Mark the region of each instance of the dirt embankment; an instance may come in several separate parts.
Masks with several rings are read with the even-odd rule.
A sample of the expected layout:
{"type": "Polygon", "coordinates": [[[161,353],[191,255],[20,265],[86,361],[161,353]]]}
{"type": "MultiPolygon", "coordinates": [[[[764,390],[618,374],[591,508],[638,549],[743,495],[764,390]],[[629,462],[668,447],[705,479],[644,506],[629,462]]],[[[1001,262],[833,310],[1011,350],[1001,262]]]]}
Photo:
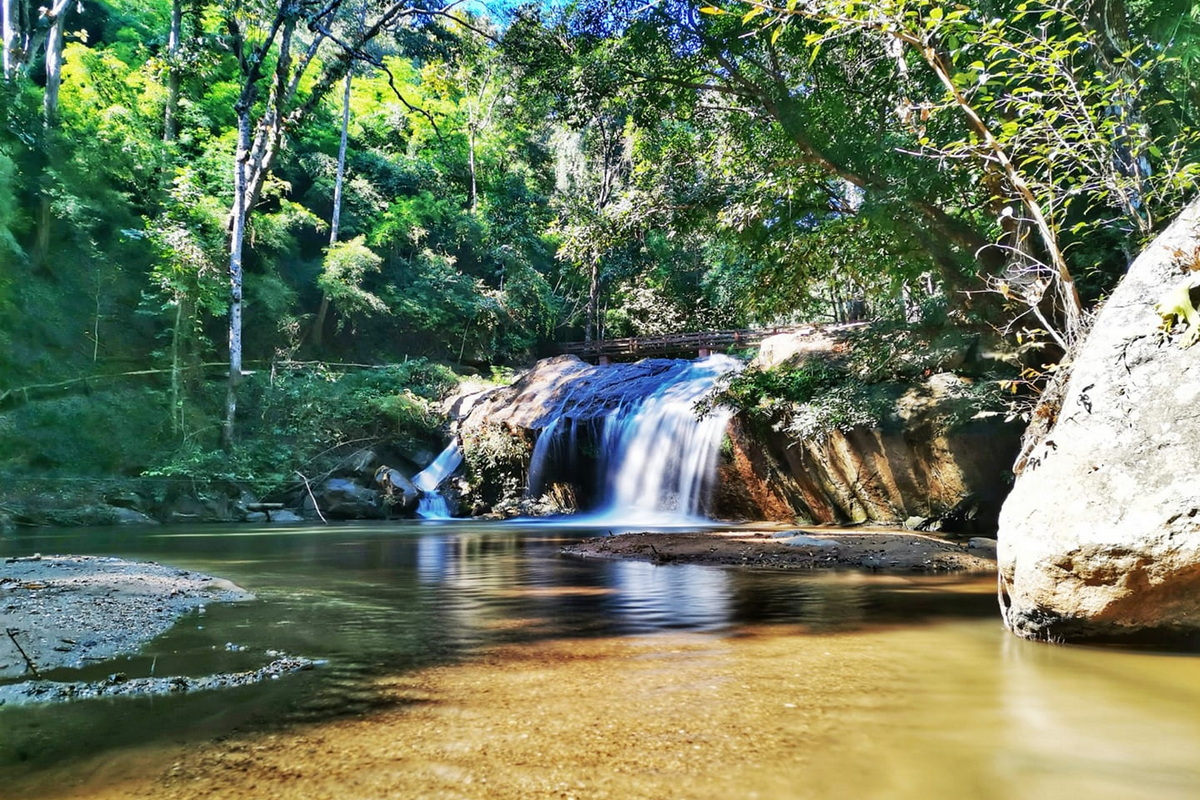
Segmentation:
{"type": "Polygon", "coordinates": [[[906,532],[858,529],[792,530],[772,533],[737,531],[717,531],[701,533],[629,533],[589,539],[564,547],[563,552],[581,557],[634,559],[663,564],[678,563],[749,566],[782,569],[845,568],[911,572],[992,572],[996,570],[994,541],[978,538],[960,543],[925,535],[906,532]]]}

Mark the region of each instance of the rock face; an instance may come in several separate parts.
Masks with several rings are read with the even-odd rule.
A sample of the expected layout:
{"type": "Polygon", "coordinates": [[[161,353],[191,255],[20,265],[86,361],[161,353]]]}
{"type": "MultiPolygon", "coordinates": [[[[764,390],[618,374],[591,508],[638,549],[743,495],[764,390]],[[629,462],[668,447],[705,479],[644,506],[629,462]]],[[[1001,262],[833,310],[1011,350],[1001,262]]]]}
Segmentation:
{"type": "MultiPolygon", "coordinates": [[[[960,533],[993,535],[1009,472],[1018,449],[1020,430],[997,415],[977,418],[965,381],[947,374],[934,376],[904,393],[884,426],[833,433],[819,441],[801,441],[771,426],[736,417],[727,429],[720,456],[716,491],[707,512],[716,518],[841,523],[873,522],[960,533]]],[[[597,499],[597,455],[605,437],[596,423],[637,398],[644,397],[687,368],[688,363],[658,359],[600,367],[588,365],[569,355],[542,361],[518,382],[478,399],[459,429],[474,484],[467,507],[477,514],[492,510],[537,514],[524,494],[540,433],[560,418],[570,419],[570,457],[559,458],[552,475],[542,477],[542,489],[558,496],[551,511],[592,508],[597,499]]],[[[796,357],[819,357],[841,343],[818,332],[806,332],[788,341],[771,342],[771,364],[796,357]]]]}
{"type": "MultiPolygon", "coordinates": [[[[594,508],[606,490],[601,473],[614,448],[613,424],[640,416],[643,402],[667,388],[691,384],[697,370],[696,363],[681,360],[651,359],[600,367],[588,364],[571,355],[541,360],[515,383],[477,398],[458,428],[470,481],[463,500],[472,513],[535,514],[594,508]]],[[[731,358],[715,357],[721,364],[699,370],[713,380],[715,373],[738,365],[731,358]]]]}
{"type": "Polygon", "coordinates": [[[878,523],[960,534],[993,533],[1007,483],[1006,477],[1018,449],[1019,428],[996,415],[973,417],[970,401],[959,390],[960,379],[944,373],[911,388],[898,400],[891,417],[878,427],[858,427],[846,432],[834,430],[820,440],[799,440],[785,432],[738,418],[729,432],[732,446],[722,472],[720,506],[729,516],[772,519],[798,519],[811,523],[878,523]]]}
{"type": "Polygon", "coordinates": [[[1200,634],[1200,424],[1200,348],[1180,348],[1180,336],[1165,336],[1154,304],[1185,280],[1185,271],[1200,266],[1200,204],[1193,204],[1139,257],[1105,305],[1074,361],[1054,428],[1017,464],[1020,472],[1001,513],[999,538],[1000,598],[1006,625],[1026,638],[1057,640],[1119,637],[1130,634],[1200,634]]]}

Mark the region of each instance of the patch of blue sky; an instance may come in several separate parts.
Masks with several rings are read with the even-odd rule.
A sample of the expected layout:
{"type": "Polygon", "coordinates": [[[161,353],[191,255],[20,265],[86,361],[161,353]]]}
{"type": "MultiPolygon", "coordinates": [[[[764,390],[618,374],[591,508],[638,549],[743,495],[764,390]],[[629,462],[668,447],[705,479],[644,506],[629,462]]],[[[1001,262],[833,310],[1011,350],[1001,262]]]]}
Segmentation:
{"type": "Polygon", "coordinates": [[[528,6],[538,7],[545,11],[557,11],[567,6],[570,0],[463,0],[454,7],[474,14],[486,17],[500,25],[506,25],[518,9],[528,6]]]}

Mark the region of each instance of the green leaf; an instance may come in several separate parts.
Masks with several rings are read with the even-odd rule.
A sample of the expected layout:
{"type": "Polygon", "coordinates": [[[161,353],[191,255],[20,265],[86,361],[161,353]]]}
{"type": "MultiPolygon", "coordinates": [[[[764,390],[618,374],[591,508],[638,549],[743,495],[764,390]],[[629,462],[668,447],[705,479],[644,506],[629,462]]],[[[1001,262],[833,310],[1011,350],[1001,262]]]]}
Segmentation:
{"type": "Polygon", "coordinates": [[[742,23],[745,24],[767,11],[766,7],[762,6],[753,6],[742,18],[742,23]]]}

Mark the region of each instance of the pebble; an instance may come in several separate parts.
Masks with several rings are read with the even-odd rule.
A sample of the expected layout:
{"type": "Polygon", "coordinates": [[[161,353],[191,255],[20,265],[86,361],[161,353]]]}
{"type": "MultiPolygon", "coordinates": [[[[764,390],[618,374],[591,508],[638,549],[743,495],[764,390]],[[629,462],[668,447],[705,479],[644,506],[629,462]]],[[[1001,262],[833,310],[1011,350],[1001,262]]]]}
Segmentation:
{"type": "Polygon", "coordinates": [[[787,539],[783,543],[789,546],[804,547],[833,548],[839,547],[840,543],[836,540],[824,539],[819,539],[814,537],[802,535],[797,535],[787,539]]]}

